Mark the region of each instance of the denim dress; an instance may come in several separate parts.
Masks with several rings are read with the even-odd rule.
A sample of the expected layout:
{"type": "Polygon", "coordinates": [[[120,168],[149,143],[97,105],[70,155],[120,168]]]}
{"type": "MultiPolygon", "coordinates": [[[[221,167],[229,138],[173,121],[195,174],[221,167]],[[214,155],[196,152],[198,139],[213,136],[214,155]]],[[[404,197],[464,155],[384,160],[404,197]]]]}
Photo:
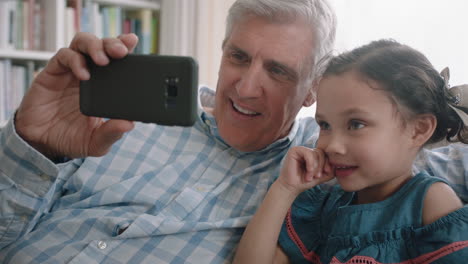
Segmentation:
{"type": "Polygon", "coordinates": [[[388,199],[376,203],[356,205],[352,204],[355,193],[345,192],[338,185],[327,191],[317,187],[304,192],[297,198],[291,207],[283,224],[279,239],[279,245],[289,257],[291,263],[362,263],[366,264],[383,263],[468,263],[468,206],[464,207],[443,217],[428,225],[422,226],[422,212],[425,194],[430,186],[434,183],[442,180],[421,172],[412,178],[388,199]]]}

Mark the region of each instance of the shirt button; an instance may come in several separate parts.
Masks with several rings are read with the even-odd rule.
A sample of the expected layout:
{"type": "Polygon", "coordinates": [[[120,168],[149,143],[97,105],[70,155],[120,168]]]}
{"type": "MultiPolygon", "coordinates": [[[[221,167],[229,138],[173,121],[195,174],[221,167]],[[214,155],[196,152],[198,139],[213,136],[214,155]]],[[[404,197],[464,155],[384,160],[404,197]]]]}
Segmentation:
{"type": "Polygon", "coordinates": [[[49,181],[50,179],[50,177],[46,174],[40,174],[40,178],[45,181],[49,181]]]}
{"type": "Polygon", "coordinates": [[[106,248],[107,246],[106,242],[102,241],[99,241],[97,245],[98,248],[102,250],[106,248]]]}
{"type": "Polygon", "coordinates": [[[200,192],[205,192],[205,188],[200,186],[196,187],[196,191],[197,190],[200,192]]]}

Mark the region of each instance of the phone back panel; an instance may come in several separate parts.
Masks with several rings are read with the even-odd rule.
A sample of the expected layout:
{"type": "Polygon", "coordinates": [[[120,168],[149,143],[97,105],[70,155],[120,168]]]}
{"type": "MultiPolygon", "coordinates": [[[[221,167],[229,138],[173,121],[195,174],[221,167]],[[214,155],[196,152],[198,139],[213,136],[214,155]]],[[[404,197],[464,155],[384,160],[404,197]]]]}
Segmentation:
{"type": "Polygon", "coordinates": [[[82,113],[88,115],[116,119],[122,119],[167,125],[192,126],[197,117],[198,64],[192,57],[129,54],[122,59],[112,60],[107,66],[97,66],[88,56],[87,61],[91,76],[89,80],[80,82],[80,106],[82,113]]]}

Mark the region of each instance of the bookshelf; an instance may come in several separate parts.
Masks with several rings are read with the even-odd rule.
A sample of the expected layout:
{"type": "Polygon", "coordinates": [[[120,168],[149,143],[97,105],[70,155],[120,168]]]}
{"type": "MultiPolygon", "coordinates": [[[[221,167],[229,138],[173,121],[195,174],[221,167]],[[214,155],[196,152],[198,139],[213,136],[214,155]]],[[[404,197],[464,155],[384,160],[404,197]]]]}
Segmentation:
{"type": "Polygon", "coordinates": [[[0,59],[22,60],[44,61],[46,61],[52,57],[54,53],[55,52],[43,51],[32,51],[16,50],[0,49],[0,59]]]}
{"type": "Polygon", "coordinates": [[[140,40],[138,46],[135,50],[136,53],[158,53],[159,43],[159,12],[161,8],[161,0],[0,0],[0,127],[10,118],[35,75],[44,67],[47,62],[60,48],[68,46],[71,40],[76,33],[81,31],[93,33],[99,37],[115,37],[123,33],[133,32],[137,34],[140,40]]]}
{"type": "Polygon", "coordinates": [[[144,9],[144,8],[156,10],[160,9],[160,3],[159,1],[137,0],[95,0],[95,2],[97,2],[101,4],[116,5],[123,7],[129,7],[133,8],[144,9]]]}

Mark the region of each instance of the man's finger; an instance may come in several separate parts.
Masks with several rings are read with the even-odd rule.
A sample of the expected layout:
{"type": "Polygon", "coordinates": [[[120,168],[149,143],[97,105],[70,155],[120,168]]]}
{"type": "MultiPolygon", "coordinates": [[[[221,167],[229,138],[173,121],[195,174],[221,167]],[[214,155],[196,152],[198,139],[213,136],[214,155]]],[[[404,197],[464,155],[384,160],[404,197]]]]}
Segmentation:
{"type": "Polygon", "coordinates": [[[99,65],[103,66],[109,64],[109,59],[104,50],[103,41],[95,36],[89,33],[81,32],[76,34],[71,43],[70,48],[76,51],[81,53],[90,55],[94,62],[99,65]]]}
{"type": "Polygon", "coordinates": [[[99,127],[95,131],[89,147],[89,154],[93,156],[101,156],[106,154],[110,150],[111,146],[123,136],[125,132],[127,132],[134,128],[134,123],[130,121],[122,120],[110,120],[105,122],[99,127]]]}
{"type": "Polygon", "coordinates": [[[55,81],[54,76],[72,71],[77,78],[81,80],[85,80],[89,79],[89,73],[86,67],[86,63],[84,57],[79,53],[68,48],[61,48],[57,53],[50,61],[47,65],[43,72],[48,74],[40,74],[43,84],[51,89],[58,89],[57,85],[53,85],[55,81]],[[49,78],[46,77],[49,76],[49,78]]]}
{"type": "Polygon", "coordinates": [[[118,37],[118,39],[120,39],[127,48],[130,54],[131,53],[132,53],[137,45],[138,41],[139,41],[138,36],[133,33],[129,33],[131,34],[123,34],[118,37]]]}
{"type": "Polygon", "coordinates": [[[104,38],[103,41],[104,51],[112,58],[121,58],[125,56],[129,53],[129,49],[128,48],[124,43],[123,41],[117,38],[104,38]]]}

